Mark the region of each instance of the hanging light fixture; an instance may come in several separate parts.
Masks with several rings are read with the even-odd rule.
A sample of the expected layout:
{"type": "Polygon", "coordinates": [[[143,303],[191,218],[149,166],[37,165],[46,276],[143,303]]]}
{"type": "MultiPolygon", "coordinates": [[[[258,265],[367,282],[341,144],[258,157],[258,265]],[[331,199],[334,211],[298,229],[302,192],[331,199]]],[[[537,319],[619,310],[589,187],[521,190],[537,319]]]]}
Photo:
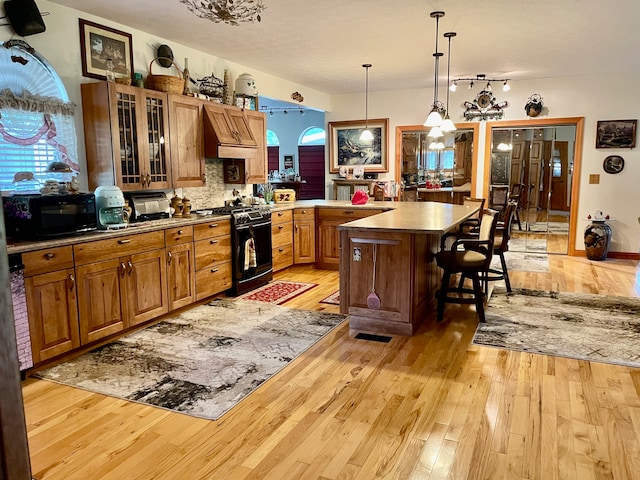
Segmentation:
{"type": "Polygon", "coordinates": [[[258,21],[262,21],[260,13],[266,8],[263,4],[261,0],[180,0],[180,3],[186,5],[189,11],[201,18],[209,20],[215,23],[226,23],[230,25],[237,26],[241,23],[258,21]]]}
{"type": "Polygon", "coordinates": [[[469,81],[468,88],[471,89],[474,87],[474,82],[478,82],[480,85],[484,85],[484,91],[492,91],[492,87],[491,82],[498,82],[502,83],[502,90],[506,92],[510,90],[509,79],[507,78],[486,78],[486,74],[477,74],[475,78],[457,78],[452,80],[451,83],[452,85],[456,85],[460,82],[469,81]],[[488,82],[485,85],[484,82],[488,82]]]}
{"type": "Polygon", "coordinates": [[[438,74],[439,58],[444,55],[438,51],[439,21],[439,19],[445,15],[445,13],[441,11],[435,11],[430,13],[431,17],[436,19],[436,37],[434,59],[434,99],[432,108],[424,124],[424,126],[428,127],[441,126],[443,121],[442,117],[442,113],[444,113],[444,107],[441,102],[438,101],[438,74]]]}
{"type": "Polygon", "coordinates": [[[366,72],[365,95],[365,128],[362,132],[360,136],[360,141],[367,143],[372,142],[374,138],[372,132],[368,128],[368,74],[369,68],[373,65],[369,64],[363,64],[362,67],[364,67],[366,72]]]}
{"type": "Polygon", "coordinates": [[[505,80],[502,88],[504,92],[509,91],[511,88],[509,84],[508,85],[508,80],[505,80]]]}
{"type": "MultiPolygon", "coordinates": [[[[456,126],[450,118],[449,113],[449,90],[447,90],[446,99],[446,114],[443,122],[440,128],[444,132],[451,132],[457,130],[456,126]]],[[[443,37],[447,38],[449,43],[448,48],[447,76],[447,85],[450,81],[450,71],[451,49],[451,39],[457,35],[455,32],[446,32],[443,37]]]]}

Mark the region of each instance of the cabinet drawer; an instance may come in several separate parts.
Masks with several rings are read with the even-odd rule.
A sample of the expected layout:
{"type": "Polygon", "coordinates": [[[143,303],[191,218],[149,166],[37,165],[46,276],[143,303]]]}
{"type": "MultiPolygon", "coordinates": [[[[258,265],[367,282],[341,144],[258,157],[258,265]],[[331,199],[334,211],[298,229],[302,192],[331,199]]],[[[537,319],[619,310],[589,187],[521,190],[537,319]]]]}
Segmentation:
{"type": "Polygon", "coordinates": [[[73,248],[76,265],[92,263],[147,251],[164,248],[164,230],[159,230],[153,232],[130,235],[74,245],[73,248]]]}
{"type": "Polygon", "coordinates": [[[194,240],[198,241],[207,238],[224,235],[229,235],[231,231],[231,223],[229,219],[225,219],[221,220],[216,220],[204,223],[194,225],[194,240]]]}
{"type": "Polygon", "coordinates": [[[193,226],[189,225],[189,226],[178,227],[170,229],[165,230],[165,243],[167,247],[180,244],[187,243],[193,241],[194,233],[193,226]]]}
{"type": "Polygon", "coordinates": [[[206,268],[196,272],[196,300],[199,301],[210,296],[220,293],[232,287],[232,266],[231,262],[227,262],[221,264],[206,268]]]}
{"type": "Polygon", "coordinates": [[[291,222],[287,223],[281,224],[272,224],[271,228],[272,234],[272,248],[278,247],[283,245],[292,243],[293,239],[293,227],[291,222]]]}
{"type": "Polygon", "coordinates": [[[290,266],[293,264],[293,244],[288,244],[277,247],[273,247],[272,252],[273,270],[274,272],[290,266]]]}
{"type": "Polygon", "coordinates": [[[343,219],[344,223],[353,220],[381,213],[385,210],[379,209],[370,209],[348,208],[349,207],[337,209],[323,208],[318,209],[318,218],[321,219],[327,218],[334,219],[343,219]]]}
{"type": "Polygon", "coordinates": [[[293,217],[292,214],[292,210],[283,210],[285,211],[281,211],[273,212],[271,217],[273,225],[289,222],[291,222],[293,217]]]}
{"type": "Polygon", "coordinates": [[[195,242],[195,257],[196,271],[212,265],[224,262],[227,262],[231,260],[231,238],[229,234],[224,236],[202,240],[195,242]]]}
{"type": "Polygon", "coordinates": [[[22,258],[25,266],[24,273],[26,277],[74,267],[72,246],[64,246],[30,252],[23,253],[22,258]]]}
{"type": "Polygon", "coordinates": [[[294,220],[299,221],[313,221],[315,217],[315,208],[296,208],[293,213],[294,220]]]}

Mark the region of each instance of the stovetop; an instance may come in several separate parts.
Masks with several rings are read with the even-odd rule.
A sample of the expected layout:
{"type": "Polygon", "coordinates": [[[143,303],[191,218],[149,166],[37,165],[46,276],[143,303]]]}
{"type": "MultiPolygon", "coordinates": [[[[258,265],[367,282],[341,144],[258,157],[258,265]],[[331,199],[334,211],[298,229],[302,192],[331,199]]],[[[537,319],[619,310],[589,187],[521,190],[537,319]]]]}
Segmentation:
{"type": "Polygon", "coordinates": [[[237,224],[251,223],[258,221],[263,221],[271,218],[271,208],[265,205],[256,205],[252,206],[229,206],[209,208],[195,211],[195,213],[205,214],[226,215],[231,215],[236,225],[237,224]]]}

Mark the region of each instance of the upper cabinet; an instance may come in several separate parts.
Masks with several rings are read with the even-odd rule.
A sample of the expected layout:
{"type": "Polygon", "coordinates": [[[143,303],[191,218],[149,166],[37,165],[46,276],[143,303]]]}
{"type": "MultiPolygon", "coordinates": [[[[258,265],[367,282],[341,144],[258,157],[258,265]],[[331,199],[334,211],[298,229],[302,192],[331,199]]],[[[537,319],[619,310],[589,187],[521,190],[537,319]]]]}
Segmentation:
{"type": "Polygon", "coordinates": [[[268,179],[268,165],[266,139],[266,121],[265,114],[257,111],[245,110],[244,112],[248,122],[249,127],[253,136],[256,141],[257,147],[255,156],[245,159],[245,167],[246,183],[250,184],[267,183],[268,179]]]}
{"type": "Polygon", "coordinates": [[[81,84],[89,189],[102,185],[117,185],[124,191],[151,190],[204,185],[204,153],[202,117],[202,101],[191,98],[135,87],[105,82],[81,84]]]}
{"type": "Polygon", "coordinates": [[[205,114],[205,121],[206,137],[205,152],[207,157],[216,158],[222,158],[218,153],[217,148],[220,146],[239,146],[256,147],[257,143],[253,136],[246,117],[243,111],[236,107],[213,103],[207,103],[204,108],[205,114]]]}

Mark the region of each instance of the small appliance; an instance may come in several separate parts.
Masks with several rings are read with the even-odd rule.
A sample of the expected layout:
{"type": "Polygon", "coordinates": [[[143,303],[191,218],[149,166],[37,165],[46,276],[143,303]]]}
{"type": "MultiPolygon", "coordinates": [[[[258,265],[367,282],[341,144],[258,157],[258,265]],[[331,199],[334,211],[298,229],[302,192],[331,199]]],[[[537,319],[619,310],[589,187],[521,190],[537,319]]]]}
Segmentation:
{"type": "Polygon", "coordinates": [[[98,228],[103,230],[114,229],[119,229],[126,228],[128,224],[125,219],[125,215],[124,210],[125,202],[123,193],[119,187],[115,186],[101,186],[95,189],[95,196],[98,228]]]}
{"type": "Polygon", "coordinates": [[[76,194],[43,195],[39,194],[18,194],[2,198],[7,235],[12,238],[21,239],[38,240],[66,236],[93,230],[97,228],[96,209],[96,201],[93,193],[80,193],[76,194]]]}
{"type": "Polygon", "coordinates": [[[140,221],[156,220],[170,217],[170,202],[165,192],[146,192],[144,193],[136,193],[128,194],[132,208],[131,221],[142,222],[140,221]]]}

